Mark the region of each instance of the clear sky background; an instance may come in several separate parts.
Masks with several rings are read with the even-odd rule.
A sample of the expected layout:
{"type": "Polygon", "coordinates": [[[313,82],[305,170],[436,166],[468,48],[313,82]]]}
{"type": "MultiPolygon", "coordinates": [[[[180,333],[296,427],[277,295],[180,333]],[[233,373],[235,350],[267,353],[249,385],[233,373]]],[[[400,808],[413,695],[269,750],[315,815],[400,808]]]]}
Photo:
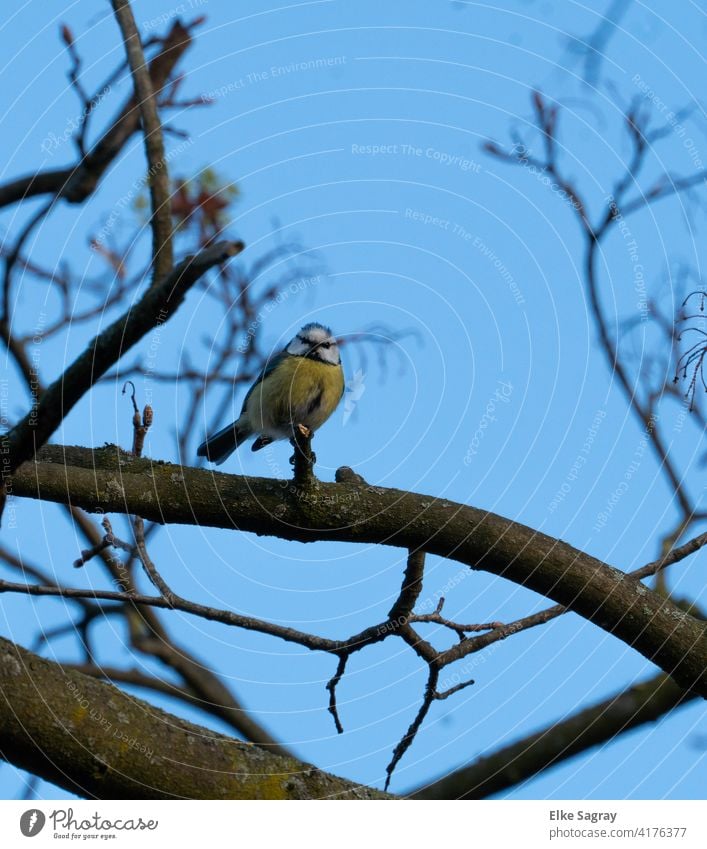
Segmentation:
{"type": "MultiPolygon", "coordinates": [[[[324,321],[343,337],[375,324],[384,332],[412,331],[389,346],[384,363],[345,348],[347,378],[362,389],[350,417],[340,408],[316,438],[319,475],[330,481],[339,465],[350,465],[372,483],[424,492],[494,511],[556,536],[624,570],[635,568],[658,555],[658,540],[678,516],[661,472],[599,349],[581,277],[581,235],[569,203],[528,170],[505,165],[481,151],[489,137],[507,146],[513,129],[533,144],[531,94],[536,87],[561,107],[562,162],[589,199],[595,218],[630,154],[620,107],[648,87],[656,97],[644,100],[657,126],[666,124],[668,110],[697,103],[686,136],[671,131],[652,152],[642,176],[644,188],[663,172],[691,175],[707,161],[707,141],[701,103],[707,22],[699,3],[632,3],[610,39],[597,81],[587,85],[575,38],[592,33],[609,5],[569,2],[311,2],[286,4],[148,1],[134,4],[143,36],[163,30],[174,16],[208,16],[184,62],[183,95],[214,97],[213,106],[170,114],[166,123],[189,133],[189,140],[167,136],[171,173],[189,178],[208,165],[241,189],[229,233],[245,240],[249,262],[284,237],[310,248],[322,273],[271,311],[261,329],[266,345],[277,351],[306,320],[324,321]],[[561,500],[552,504],[594,424],[590,458],[561,500]],[[602,527],[596,523],[635,460],[639,465],[602,527]],[[500,387],[491,423],[478,428],[500,387]]],[[[338,702],[346,733],[338,736],[326,708],[332,658],[173,612],[167,618],[180,639],[223,676],[258,719],[300,756],[324,769],[380,788],[390,754],[419,706],[425,669],[409,650],[393,639],[353,656],[338,702]]],[[[656,672],[639,654],[576,615],[570,615],[496,645],[449,671],[474,676],[476,685],[433,707],[422,731],[397,768],[390,790],[399,793],[523,737],[656,672]]],[[[330,636],[344,637],[385,617],[402,579],[403,552],[390,548],[333,544],[306,545],[212,529],[169,527],[158,535],[150,551],[169,583],[185,597],[330,636]]],[[[1,29],[2,181],[40,167],[61,167],[75,159],[69,140],[47,151],[48,137],[61,138],[80,109],[65,80],[70,61],[57,35],[60,21],[70,24],[85,62],[87,85],[98,84],[121,59],[123,47],[107,3],[65,3],[57,19],[45,4],[12,2],[1,29]]],[[[695,703],[669,718],[574,759],[507,793],[510,798],[705,798],[705,708],[695,703]]],[[[80,208],[59,206],[27,246],[33,256],[92,277],[103,265],[87,244],[145,170],[141,138],[135,137],[91,200],[80,208]]],[[[682,263],[701,271],[705,217],[673,197],[630,218],[649,293],[670,309],[682,263]]],[[[544,599],[503,580],[430,556],[421,599],[447,596],[446,614],[463,621],[510,620],[542,608],[544,599]]],[[[53,505],[15,502],[16,527],[1,530],[5,543],[73,585],[108,586],[97,564],[76,573],[71,565],[82,545],[53,505]]],[[[130,414],[118,386],[101,385],[70,414],[55,440],[86,445],[131,442],[130,414]]],[[[604,245],[600,297],[613,319],[636,319],[641,298],[624,239],[615,231],[604,245]]],[[[222,319],[203,295],[195,291],[161,334],[156,367],[176,369],[181,352],[222,319]]],[[[39,631],[65,621],[70,608],[60,601],[1,597],[0,633],[28,646],[39,631]]],[[[661,421],[698,504],[703,490],[700,429],[676,402],[662,407],[661,421]]],[[[144,453],[175,462],[173,435],[184,406],[183,387],[151,384],[156,419],[144,453]]],[[[18,288],[14,320],[29,332],[55,314],[56,297],[28,277],[18,288]]],[[[49,380],[86,345],[90,332],[82,326],[37,351],[42,379],[49,380]]],[[[289,468],[290,445],[282,443],[269,456],[240,452],[225,470],[266,476],[289,468]]],[[[677,566],[670,582],[676,593],[707,603],[700,555],[677,566]]],[[[661,351],[659,337],[641,322],[620,349],[633,357],[632,374],[661,351]]],[[[99,631],[101,661],[140,666],[121,632],[108,620],[99,631]]],[[[8,359],[3,361],[11,418],[27,410],[27,398],[8,359]]],[[[5,764],[0,769],[0,794],[22,794],[26,775],[5,764]]],[[[123,79],[96,112],[93,129],[101,127],[129,87],[123,79]]],[[[79,659],[75,638],[68,636],[43,649],[48,657],[79,659]]],[[[2,214],[2,234],[14,234],[35,204],[2,214]]],[[[151,697],[161,706],[202,723],[222,727],[170,700],[151,697]]],[[[123,208],[112,223],[116,236],[135,227],[135,213],[123,208]]],[[[40,798],[64,798],[64,792],[42,782],[40,798]]],[[[449,637],[429,629],[428,637],[442,647],[449,637]]],[[[202,425],[191,437],[192,454],[204,435],[202,425]]],[[[237,413],[244,390],[232,398],[237,413]]]]}

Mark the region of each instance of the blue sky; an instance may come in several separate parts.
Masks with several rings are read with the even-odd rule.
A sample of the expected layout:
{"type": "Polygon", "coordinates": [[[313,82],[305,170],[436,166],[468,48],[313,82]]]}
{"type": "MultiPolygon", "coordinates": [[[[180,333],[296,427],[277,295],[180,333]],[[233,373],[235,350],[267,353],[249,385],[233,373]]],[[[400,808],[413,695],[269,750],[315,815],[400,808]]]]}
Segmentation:
{"type": "MultiPolygon", "coordinates": [[[[270,311],[261,333],[276,350],[307,320],[322,320],[343,336],[374,324],[392,331],[413,331],[393,343],[383,368],[374,354],[361,371],[356,353],[345,349],[347,376],[363,389],[350,418],[341,407],[315,439],[321,477],[330,481],[337,466],[351,465],[371,483],[417,490],[491,510],[552,534],[623,569],[635,568],[656,556],[659,537],[678,516],[660,471],[600,352],[583,285],[581,234],[568,202],[536,173],[491,159],[480,147],[490,137],[507,146],[513,129],[533,144],[530,94],[536,87],[561,107],[562,161],[597,215],[630,153],[620,107],[640,93],[657,126],[669,121],[668,111],[699,99],[707,23],[697,4],[633,3],[611,40],[596,86],[586,84],[570,37],[588,34],[599,23],[595,9],[573,2],[315,2],[266,7],[257,3],[148,3],[135,7],[138,23],[146,36],[177,14],[208,16],[185,60],[183,94],[213,96],[214,105],[169,115],[166,124],[189,132],[189,140],[167,136],[171,173],[188,178],[209,165],[240,189],[229,232],[247,242],[246,261],[270,248],[277,233],[306,245],[323,271],[270,311]],[[597,522],[633,462],[638,465],[605,522],[597,522]],[[571,479],[572,467],[591,429],[588,463],[571,479]],[[480,427],[488,409],[495,420],[480,427]]],[[[166,618],[175,634],[217,670],[261,720],[305,761],[379,787],[392,749],[415,714],[423,682],[421,663],[394,639],[354,656],[339,693],[345,735],[337,736],[325,707],[332,659],[175,613],[166,618]]],[[[652,666],[616,639],[572,614],[473,657],[474,686],[433,708],[422,732],[397,769],[391,789],[400,793],[652,674],[652,666]]],[[[172,527],[162,531],[150,550],[168,582],[188,597],[327,635],[343,637],[384,617],[402,578],[403,553],[391,548],[329,544],[306,545],[194,527],[172,527]]],[[[98,85],[122,56],[117,28],[102,6],[74,2],[48,23],[35,2],[20,4],[2,29],[5,62],[0,97],[6,151],[0,179],[73,161],[72,145],[61,140],[80,109],[65,82],[68,59],[57,36],[58,21],[71,25],[84,60],[87,85],[98,85]]],[[[704,708],[696,703],[671,718],[569,762],[508,793],[510,798],[701,798],[704,794],[704,708]]],[[[87,205],[58,208],[28,244],[33,256],[91,277],[101,266],[86,244],[117,209],[110,232],[129,234],[137,216],[118,204],[145,171],[141,141],[136,137],[87,205]]],[[[630,218],[649,294],[669,306],[676,298],[679,263],[701,269],[704,221],[700,211],[689,217],[684,198],[671,198],[630,218]]],[[[504,580],[429,557],[422,599],[448,588],[446,612],[463,621],[509,620],[542,607],[543,599],[504,580]]],[[[3,530],[4,541],[68,582],[104,584],[97,565],[78,573],[70,567],[81,545],[54,506],[16,502],[16,529],[3,530]]],[[[70,414],[56,440],[87,445],[130,444],[130,417],[118,386],[101,385],[70,414]]],[[[652,149],[641,179],[643,188],[665,171],[689,175],[707,161],[707,141],[699,103],[695,114],[652,149]]],[[[600,299],[612,318],[636,318],[642,300],[626,241],[617,230],[603,244],[600,299]]],[[[170,368],[223,316],[196,290],[161,334],[156,367],[170,368]]],[[[0,633],[29,646],[37,631],[65,620],[68,611],[60,601],[3,597],[0,633]]],[[[661,422],[699,505],[701,430],[676,402],[661,409],[661,422]]],[[[145,453],[175,461],[172,435],[184,407],[183,386],[151,385],[156,416],[145,453]]],[[[55,297],[29,278],[21,279],[13,309],[18,325],[31,331],[54,313],[55,297]]],[[[42,378],[49,380],[86,345],[89,330],[81,326],[38,350],[42,378]]],[[[281,443],[269,456],[238,453],[226,470],[262,475],[288,468],[289,446],[281,443]]],[[[705,600],[699,555],[677,567],[670,583],[677,595],[705,600]]],[[[100,630],[101,660],[140,665],[110,620],[100,630]]],[[[661,347],[646,323],[620,349],[635,352],[632,373],[661,347]]],[[[129,89],[123,79],[95,111],[94,133],[129,89]]],[[[23,777],[7,764],[0,769],[0,793],[18,794],[23,777]]],[[[11,417],[28,403],[7,360],[11,417]]],[[[29,211],[12,209],[1,216],[2,234],[16,232],[29,211]]],[[[75,639],[68,637],[46,649],[47,656],[77,657],[75,639]]],[[[157,698],[163,706],[203,723],[200,713],[157,698]]],[[[42,783],[39,796],[58,799],[62,791],[42,783]]],[[[203,438],[202,429],[190,436],[193,450],[203,438]]],[[[438,646],[449,638],[429,632],[438,646]]]]}

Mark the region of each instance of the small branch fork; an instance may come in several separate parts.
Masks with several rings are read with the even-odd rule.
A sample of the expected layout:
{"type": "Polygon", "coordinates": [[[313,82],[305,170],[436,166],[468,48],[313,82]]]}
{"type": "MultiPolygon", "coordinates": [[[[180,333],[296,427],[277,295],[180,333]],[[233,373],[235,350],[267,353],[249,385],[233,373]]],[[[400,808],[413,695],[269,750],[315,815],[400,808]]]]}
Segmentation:
{"type": "Polygon", "coordinates": [[[120,539],[115,535],[109,518],[106,515],[101,522],[105,532],[103,539],[91,548],[82,550],[81,557],[75,560],[73,564],[75,568],[80,568],[96,556],[100,554],[109,548],[117,548],[132,554],[133,548],[127,543],[120,539]]]}

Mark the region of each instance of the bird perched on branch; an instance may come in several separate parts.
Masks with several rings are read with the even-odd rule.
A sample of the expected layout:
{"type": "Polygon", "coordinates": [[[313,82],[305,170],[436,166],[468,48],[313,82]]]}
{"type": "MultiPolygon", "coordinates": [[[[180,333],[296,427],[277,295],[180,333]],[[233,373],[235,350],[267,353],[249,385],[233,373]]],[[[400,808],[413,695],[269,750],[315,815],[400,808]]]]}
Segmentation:
{"type": "Polygon", "coordinates": [[[296,428],[306,438],[319,428],[332,414],[342,397],[345,386],[338,345],[329,328],[317,323],[311,323],[304,326],[282,351],[270,360],[247,393],[240,416],[236,421],[206,439],[198,448],[197,454],[217,464],[223,463],[237,447],[251,436],[258,435],[251,449],[257,451],[274,441],[293,437],[296,428]]]}

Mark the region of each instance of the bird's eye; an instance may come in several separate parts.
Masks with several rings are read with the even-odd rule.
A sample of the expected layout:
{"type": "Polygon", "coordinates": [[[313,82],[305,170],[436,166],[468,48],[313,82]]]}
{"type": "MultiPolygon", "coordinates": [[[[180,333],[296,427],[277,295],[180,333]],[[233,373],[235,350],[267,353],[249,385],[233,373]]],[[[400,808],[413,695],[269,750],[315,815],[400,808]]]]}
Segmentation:
{"type": "Polygon", "coordinates": [[[328,349],[331,347],[331,343],[329,342],[323,342],[322,344],[321,342],[321,347],[328,349]]]}

